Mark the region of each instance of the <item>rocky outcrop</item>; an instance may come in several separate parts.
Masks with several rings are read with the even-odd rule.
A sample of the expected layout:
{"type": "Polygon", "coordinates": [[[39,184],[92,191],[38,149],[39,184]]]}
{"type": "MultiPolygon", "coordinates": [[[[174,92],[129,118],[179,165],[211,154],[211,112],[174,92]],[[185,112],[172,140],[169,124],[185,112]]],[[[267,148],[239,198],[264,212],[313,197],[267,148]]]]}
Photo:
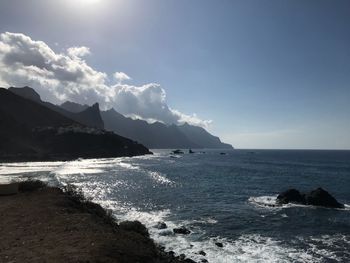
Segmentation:
{"type": "Polygon", "coordinates": [[[298,190],[294,189],[290,189],[281,193],[280,193],[277,197],[276,203],[281,205],[290,203],[308,205],[318,206],[330,208],[344,208],[344,205],[340,203],[331,195],[325,190],[321,188],[319,188],[307,193],[300,193],[298,190]]]}
{"type": "Polygon", "coordinates": [[[318,188],[310,192],[305,195],[305,201],[307,205],[321,206],[325,207],[334,208],[344,208],[344,205],[340,203],[332,196],[326,191],[322,188],[318,188]]]}
{"type": "Polygon", "coordinates": [[[156,226],[155,225],[156,228],[161,230],[162,229],[167,229],[167,226],[165,222],[158,222],[156,226]]]}
{"type": "Polygon", "coordinates": [[[192,232],[183,226],[179,228],[174,228],[173,231],[175,234],[180,234],[187,235],[191,233],[192,232]]]}
{"type": "Polygon", "coordinates": [[[290,189],[288,190],[283,192],[278,195],[277,199],[277,203],[280,204],[296,203],[299,204],[305,204],[305,199],[304,197],[298,190],[294,189],[290,189]]]}
{"type": "Polygon", "coordinates": [[[119,228],[128,231],[132,231],[140,234],[145,237],[149,237],[149,233],[147,229],[143,224],[138,221],[124,221],[119,224],[119,228]]]}

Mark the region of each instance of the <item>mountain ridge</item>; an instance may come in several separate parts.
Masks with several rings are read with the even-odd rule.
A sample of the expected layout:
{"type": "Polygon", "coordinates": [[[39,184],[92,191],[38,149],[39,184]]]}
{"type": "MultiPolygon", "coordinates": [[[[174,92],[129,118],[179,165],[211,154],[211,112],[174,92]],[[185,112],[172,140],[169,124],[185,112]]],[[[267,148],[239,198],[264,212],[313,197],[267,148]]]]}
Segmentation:
{"type": "Polygon", "coordinates": [[[92,106],[76,104],[80,106],[83,110],[79,112],[72,112],[68,110],[61,106],[56,105],[49,102],[43,101],[38,93],[32,88],[26,86],[22,88],[14,87],[7,88],[8,90],[22,97],[33,101],[41,104],[52,110],[57,112],[61,114],[82,124],[86,125],[90,127],[104,129],[104,124],[102,118],[100,114],[99,105],[96,103],[92,106]]]}
{"type": "Polygon", "coordinates": [[[105,129],[138,142],[149,148],[164,148],[198,148],[233,149],[232,145],[221,142],[220,138],[211,134],[203,128],[186,123],[182,125],[177,125],[173,124],[169,125],[159,122],[149,123],[145,120],[135,119],[122,115],[113,108],[101,112],[97,103],[91,106],[79,104],[75,102],[67,101],[60,105],[56,105],[51,103],[42,101],[39,94],[32,88],[27,86],[22,88],[9,87],[9,90],[23,97],[42,104],[47,107],[69,118],[87,126],[96,128],[105,129]]]}
{"type": "Polygon", "coordinates": [[[69,160],[79,158],[101,158],[142,155],[151,153],[146,147],[131,140],[107,131],[86,126],[59,113],[49,108],[42,104],[16,94],[7,89],[0,88],[0,161],[34,161],[57,160],[69,160]]]}
{"type": "Polygon", "coordinates": [[[119,113],[113,108],[106,111],[102,111],[101,114],[103,120],[106,128],[124,136],[127,136],[145,145],[150,148],[199,148],[232,149],[234,148],[229,144],[222,143],[219,137],[214,136],[201,127],[191,125],[187,123],[182,125],[174,125],[176,124],[166,125],[160,122],[150,123],[143,120],[134,120],[119,113]],[[173,139],[175,135],[177,139],[173,139]]]}

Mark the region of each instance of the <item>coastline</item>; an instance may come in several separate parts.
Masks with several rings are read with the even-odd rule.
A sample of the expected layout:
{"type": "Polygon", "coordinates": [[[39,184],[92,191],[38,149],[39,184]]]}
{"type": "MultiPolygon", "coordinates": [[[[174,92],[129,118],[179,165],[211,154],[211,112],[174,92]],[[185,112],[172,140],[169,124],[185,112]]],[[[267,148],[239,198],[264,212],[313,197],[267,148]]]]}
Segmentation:
{"type": "Polygon", "coordinates": [[[63,155],[47,155],[43,156],[35,155],[9,155],[5,156],[0,154],[0,163],[5,163],[28,162],[61,162],[72,161],[80,159],[80,158],[85,159],[111,158],[129,157],[133,157],[147,155],[153,155],[153,152],[149,150],[146,148],[149,152],[136,153],[122,154],[124,153],[118,154],[114,154],[82,155],[71,155],[67,154],[63,155]]]}
{"type": "Polygon", "coordinates": [[[146,228],[137,221],[117,223],[111,215],[99,205],[84,199],[82,195],[73,189],[63,190],[59,188],[51,187],[45,185],[39,181],[20,184],[20,190],[18,194],[5,196],[0,196],[0,234],[2,238],[0,245],[0,262],[157,262],[161,263],[166,262],[194,262],[183,257],[176,257],[171,253],[164,252],[162,248],[157,246],[149,236],[146,228]]]}

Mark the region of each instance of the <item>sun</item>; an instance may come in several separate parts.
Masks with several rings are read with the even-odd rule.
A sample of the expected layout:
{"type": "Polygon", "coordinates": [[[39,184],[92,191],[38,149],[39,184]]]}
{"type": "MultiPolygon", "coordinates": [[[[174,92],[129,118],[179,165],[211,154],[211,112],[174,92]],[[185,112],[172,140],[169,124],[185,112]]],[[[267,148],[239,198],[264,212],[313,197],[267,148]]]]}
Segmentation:
{"type": "Polygon", "coordinates": [[[101,2],[101,0],[81,0],[82,2],[86,2],[88,4],[95,4],[99,2],[101,2]]]}
{"type": "Polygon", "coordinates": [[[76,2],[79,2],[79,4],[84,5],[97,4],[101,2],[103,0],[79,0],[76,2]]]}

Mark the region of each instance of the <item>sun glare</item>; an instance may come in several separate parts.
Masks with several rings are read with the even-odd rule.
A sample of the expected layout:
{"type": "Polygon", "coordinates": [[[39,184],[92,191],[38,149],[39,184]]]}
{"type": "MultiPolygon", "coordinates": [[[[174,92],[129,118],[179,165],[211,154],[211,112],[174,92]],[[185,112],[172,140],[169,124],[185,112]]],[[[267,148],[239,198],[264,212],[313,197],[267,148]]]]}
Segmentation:
{"type": "Polygon", "coordinates": [[[90,4],[95,4],[101,2],[101,0],[79,0],[83,3],[90,4]]]}

